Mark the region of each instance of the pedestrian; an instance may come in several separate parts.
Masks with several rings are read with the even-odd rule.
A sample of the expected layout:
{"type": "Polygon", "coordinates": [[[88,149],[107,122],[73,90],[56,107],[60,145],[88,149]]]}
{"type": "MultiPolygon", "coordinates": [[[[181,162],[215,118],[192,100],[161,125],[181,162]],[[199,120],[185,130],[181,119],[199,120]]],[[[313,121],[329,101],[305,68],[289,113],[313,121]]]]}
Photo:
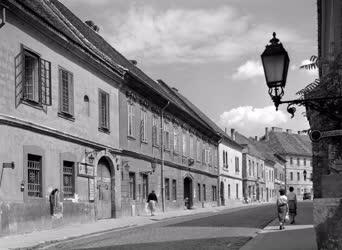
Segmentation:
{"type": "Polygon", "coordinates": [[[295,217],[297,214],[297,199],[296,194],[292,191],[294,191],[294,188],[291,186],[289,189],[290,193],[287,195],[288,203],[289,210],[290,224],[294,224],[295,222],[295,217]]]}
{"type": "Polygon", "coordinates": [[[150,210],[151,214],[151,216],[154,216],[155,208],[156,204],[158,201],[157,197],[154,190],[152,190],[152,192],[148,195],[148,199],[147,200],[148,206],[150,210]]]}
{"type": "Polygon", "coordinates": [[[280,195],[277,200],[277,209],[279,222],[280,226],[280,230],[285,229],[284,223],[285,225],[285,219],[287,215],[288,211],[288,205],[287,198],[285,194],[285,190],[284,189],[280,189],[279,191],[280,195]]]}

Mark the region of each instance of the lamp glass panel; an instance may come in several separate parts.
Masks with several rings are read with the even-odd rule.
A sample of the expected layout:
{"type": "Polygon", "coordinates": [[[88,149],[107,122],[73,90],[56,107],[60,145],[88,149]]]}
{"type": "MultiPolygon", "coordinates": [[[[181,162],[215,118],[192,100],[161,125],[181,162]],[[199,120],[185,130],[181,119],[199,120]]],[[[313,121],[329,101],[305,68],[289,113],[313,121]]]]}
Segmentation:
{"type": "Polygon", "coordinates": [[[283,74],[285,59],[284,55],[274,55],[270,56],[267,56],[263,57],[264,68],[266,76],[267,83],[274,82],[282,82],[283,80],[283,74]]]}

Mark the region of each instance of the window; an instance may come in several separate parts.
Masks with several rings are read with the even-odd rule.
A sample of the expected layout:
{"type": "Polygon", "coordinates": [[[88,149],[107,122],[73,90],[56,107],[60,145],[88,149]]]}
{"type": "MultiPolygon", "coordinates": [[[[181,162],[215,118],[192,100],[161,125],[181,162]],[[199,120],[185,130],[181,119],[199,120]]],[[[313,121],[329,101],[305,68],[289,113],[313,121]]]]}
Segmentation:
{"type": "Polygon", "coordinates": [[[176,181],[174,178],[172,181],[172,190],[173,200],[177,200],[177,188],[176,181]]]}
{"type": "Polygon", "coordinates": [[[36,53],[22,46],[21,52],[15,57],[15,91],[16,107],[23,100],[31,104],[36,105],[44,105],[51,106],[51,63],[43,59],[36,53]]]}
{"type": "Polygon", "coordinates": [[[182,152],[183,156],[186,156],[187,154],[187,144],[186,137],[186,133],[187,132],[183,131],[182,136],[182,152]]]}
{"type": "Polygon", "coordinates": [[[173,138],[173,149],[174,153],[178,153],[179,149],[179,137],[178,133],[177,128],[174,128],[173,135],[174,135],[173,138]]]}
{"type": "Polygon", "coordinates": [[[194,138],[191,134],[190,136],[190,146],[189,144],[190,148],[190,155],[189,153],[190,158],[194,159],[195,156],[194,151],[194,138]]]}
{"type": "Polygon", "coordinates": [[[216,201],[217,199],[217,192],[216,194],[217,189],[216,191],[216,186],[212,186],[212,201],[216,201]]]}
{"type": "Polygon", "coordinates": [[[303,161],[304,166],[306,166],[306,158],[303,159],[304,163],[303,161]]]}
{"type": "Polygon", "coordinates": [[[42,157],[38,155],[28,154],[27,163],[27,177],[28,187],[27,185],[28,191],[28,196],[35,197],[42,197],[42,157]]]}
{"type": "Polygon", "coordinates": [[[203,184],[203,200],[206,201],[206,186],[207,185],[203,184]]]}
{"type": "Polygon", "coordinates": [[[251,160],[249,160],[248,163],[248,168],[249,176],[252,176],[252,169],[251,160]]]}
{"type": "Polygon", "coordinates": [[[239,199],[239,186],[240,185],[236,184],[236,199],[239,199]]]}
{"type": "Polygon", "coordinates": [[[206,149],[205,150],[205,155],[204,162],[207,164],[211,163],[210,162],[210,158],[209,160],[210,156],[210,149],[208,148],[206,149]]]}
{"type": "Polygon", "coordinates": [[[239,168],[239,158],[237,157],[235,157],[235,172],[238,173],[239,173],[240,169],[239,168]]]}
{"type": "Polygon", "coordinates": [[[248,186],[248,197],[251,198],[252,190],[251,191],[251,186],[248,186]]]}
{"type": "Polygon", "coordinates": [[[313,181],[313,173],[310,173],[310,180],[313,181]]]}
{"type": "Polygon", "coordinates": [[[154,116],[153,115],[152,128],[152,142],[153,146],[157,146],[159,145],[158,126],[159,121],[158,117],[154,116]]]}
{"type": "Polygon", "coordinates": [[[201,143],[199,139],[198,139],[196,143],[197,143],[197,147],[196,151],[197,155],[197,161],[199,161],[200,163],[201,159],[201,151],[202,153],[201,147],[201,143]]]}
{"type": "Polygon", "coordinates": [[[141,114],[140,127],[140,136],[141,138],[140,137],[141,142],[143,142],[147,143],[147,112],[145,110],[141,110],[141,114]]]}
{"type": "Polygon", "coordinates": [[[133,137],[134,137],[134,104],[129,102],[128,105],[128,136],[133,137]]]}
{"type": "Polygon", "coordinates": [[[297,165],[300,165],[300,158],[297,158],[297,165]]]}
{"type": "Polygon", "coordinates": [[[224,150],[223,151],[223,167],[227,169],[228,169],[228,152],[224,150]]]}
{"type": "Polygon", "coordinates": [[[300,178],[300,174],[301,173],[297,172],[297,179],[299,182],[300,178]]]}
{"type": "Polygon", "coordinates": [[[74,115],[74,92],[73,87],[74,89],[73,80],[73,74],[70,72],[61,68],[59,68],[59,111],[62,116],[71,117],[75,116],[74,115]]]}
{"type": "Polygon", "coordinates": [[[89,118],[90,114],[90,107],[89,98],[86,94],[84,97],[84,111],[85,113],[89,118]]]}
{"type": "Polygon", "coordinates": [[[164,122],[164,148],[168,150],[170,150],[170,139],[169,124],[166,122],[164,122]]]}
{"type": "Polygon", "coordinates": [[[129,198],[133,199],[134,201],[136,198],[136,187],[135,183],[136,183],[135,177],[135,173],[134,172],[130,172],[129,175],[129,198]]]}
{"type": "Polygon", "coordinates": [[[201,185],[202,184],[198,183],[198,201],[201,201],[201,185]]]}
{"type": "Polygon", "coordinates": [[[293,172],[290,172],[290,180],[293,181],[293,172]]]}
{"type": "Polygon", "coordinates": [[[291,166],[293,163],[293,159],[294,158],[290,157],[290,162],[291,166]]]}
{"type": "Polygon", "coordinates": [[[99,89],[99,128],[100,130],[105,132],[109,132],[110,127],[109,122],[109,94],[99,89]]]}
{"type": "Polygon", "coordinates": [[[63,161],[63,192],[64,198],[69,198],[74,196],[75,190],[75,183],[74,166],[74,162],[67,161],[63,161]]]}
{"type": "Polygon", "coordinates": [[[228,199],[232,198],[231,197],[231,191],[230,184],[228,184],[228,199]]]}
{"type": "Polygon", "coordinates": [[[297,194],[300,195],[301,193],[301,192],[300,188],[297,188],[297,194]]]}
{"type": "Polygon", "coordinates": [[[142,195],[143,199],[147,199],[148,193],[149,193],[148,190],[148,175],[144,174],[142,176],[142,195]]]}
{"type": "Polygon", "coordinates": [[[165,194],[166,200],[170,200],[170,183],[169,178],[165,178],[165,194]]]}

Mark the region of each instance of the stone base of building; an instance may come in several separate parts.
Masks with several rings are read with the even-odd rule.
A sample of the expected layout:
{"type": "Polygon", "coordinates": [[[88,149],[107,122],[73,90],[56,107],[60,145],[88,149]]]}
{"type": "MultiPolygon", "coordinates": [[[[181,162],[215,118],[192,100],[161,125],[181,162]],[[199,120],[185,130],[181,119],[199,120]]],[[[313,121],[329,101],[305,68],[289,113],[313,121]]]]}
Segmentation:
{"type": "Polygon", "coordinates": [[[342,249],[342,197],[338,198],[315,198],[313,203],[314,207],[313,211],[314,223],[316,233],[317,245],[319,250],[323,250],[328,249],[330,250],[335,249],[342,249]]]}
{"type": "Polygon", "coordinates": [[[63,202],[62,206],[62,210],[60,214],[51,215],[50,204],[48,201],[34,201],[32,202],[0,202],[0,236],[12,234],[26,233],[36,231],[49,229],[73,223],[87,223],[95,220],[95,213],[94,204],[90,203],[81,203],[63,202]]]}

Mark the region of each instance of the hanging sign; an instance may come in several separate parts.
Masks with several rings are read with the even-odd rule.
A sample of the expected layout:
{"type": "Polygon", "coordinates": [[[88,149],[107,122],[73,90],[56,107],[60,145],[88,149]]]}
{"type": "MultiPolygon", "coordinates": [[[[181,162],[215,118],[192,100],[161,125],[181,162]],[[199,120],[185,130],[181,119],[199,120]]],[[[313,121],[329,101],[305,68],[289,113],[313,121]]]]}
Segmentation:
{"type": "Polygon", "coordinates": [[[94,166],[87,163],[78,162],[77,173],[78,176],[90,178],[94,178],[95,171],[94,170],[94,166]]]}

